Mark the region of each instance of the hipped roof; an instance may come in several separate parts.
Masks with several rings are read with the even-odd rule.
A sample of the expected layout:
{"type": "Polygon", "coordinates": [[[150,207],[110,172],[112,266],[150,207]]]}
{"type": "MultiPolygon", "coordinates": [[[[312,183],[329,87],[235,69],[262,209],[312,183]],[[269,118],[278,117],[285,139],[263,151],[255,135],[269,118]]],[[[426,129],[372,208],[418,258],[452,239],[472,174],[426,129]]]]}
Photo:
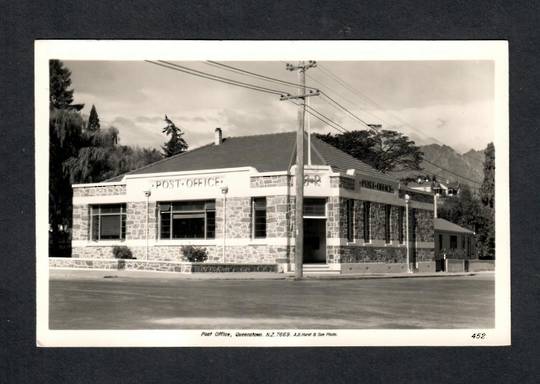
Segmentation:
{"type": "MultiPolygon", "coordinates": [[[[260,172],[286,171],[296,163],[296,132],[285,132],[259,135],[224,138],[220,145],[209,144],[156,162],[128,173],[130,175],[134,175],[173,172],[242,167],[253,167],[260,172]]],[[[384,180],[396,182],[396,179],[382,173],[367,164],[328,144],[312,135],[311,140],[312,165],[324,165],[329,166],[336,171],[345,171],[349,169],[353,169],[362,174],[384,180]]],[[[307,165],[307,137],[305,137],[304,148],[304,161],[307,165]]],[[[107,181],[121,181],[124,175],[121,175],[107,181]]]]}

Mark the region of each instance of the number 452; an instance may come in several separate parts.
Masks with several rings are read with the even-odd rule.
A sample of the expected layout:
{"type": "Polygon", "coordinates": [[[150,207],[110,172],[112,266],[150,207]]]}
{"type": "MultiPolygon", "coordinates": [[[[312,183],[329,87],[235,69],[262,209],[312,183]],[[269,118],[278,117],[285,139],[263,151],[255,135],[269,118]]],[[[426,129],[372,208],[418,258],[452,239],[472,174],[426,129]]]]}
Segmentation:
{"type": "Polygon", "coordinates": [[[473,333],[471,337],[474,339],[485,339],[486,337],[486,333],[473,333]]]}

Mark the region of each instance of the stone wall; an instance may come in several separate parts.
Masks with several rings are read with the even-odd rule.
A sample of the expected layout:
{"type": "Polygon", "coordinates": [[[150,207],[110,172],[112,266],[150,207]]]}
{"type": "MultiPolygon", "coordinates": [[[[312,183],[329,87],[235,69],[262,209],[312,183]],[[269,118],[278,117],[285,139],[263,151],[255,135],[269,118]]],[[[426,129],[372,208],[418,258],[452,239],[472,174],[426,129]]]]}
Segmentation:
{"type": "Polygon", "coordinates": [[[267,196],[267,238],[284,238],[292,236],[294,232],[295,206],[295,196],[280,195],[276,196],[267,196]]]}
{"type": "Polygon", "coordinates": [[[252,176],[250,179],[250,184],[251,188],[279,187],[288,185],[291,186],[293,185],[293,177],[286,175],[272,175],[270,176],[252,176]]]}
{"type": "Polygon", "coordinates": [[[327,214],[326,229],[327,237],[332,238],[346,237],[346,229],[345,230],[345,235],[342,236],[343,229],[340,222],[340,217],[344,216],[344,207],[346,199],[340,197],[334,196],[330,196],[327,201],[327,205],[326,216],[327,214]]]}
{"type": "Polygon", "coordinates": [[[327,261],[329,264],[340,263],[368,263],[372,262],[383,263],[402,263],[406,262],[406,247],[386,247],[364,246],[327,246],[327,261]]]}
{"type": "MultiPolygon", "coordinates": [[[[284,262],[288,259],[291,247],[284,246],[264,245],[232,246],[226,246],[225,259],[225,263],[273,263],[284,262]]],[[[181,250],[183,246],[177,245],[163,246],[150,246],[148,249],[148,261],[172,261],[179,262],[186,261],[181,250]]],[[[112,250],[114,246],[90,246],[88,247],[73,247],[72,254],[72,258],[89,259],[110,259],[114,258],[112,250]]],[[[223,262],[223,245],[213,246],[199,246],[206,250],[208,255],[207,263],[218,262],[223,262]]],[[[142,246],[129,247],[132,252],[134,258],[138,260],[146,260],[146,247],[142,246]]]]}
{"type": "Polygon", "coordinates": [[[385,241],[385,204],[379,203],[371,202],[370,221],[370,231],[372,240],[378,240],[385,241]]]}
{"type": "Polygon", "coordinates": [[[410,211],[409,219],[412,230],[411,233],[412,237],[410,240],[414,242],[415,240],[419,242],[434,242],[434,226],[433,211],[413,208],[410,211]]]}
{"type": "Polygon", "coordinates": [[[187,263],[167,262],[132,260],[110,259],[97,260],[91,259],[55,258],[49,258],[49,268],[56,268],[98,269],[115,270],[136,270],[185,273],[199,273],[212,272],[216,273],[231,272],[278,272],[278,266],[275,264],[229,264],[229,265],[205,263],[187,263]]]}
{"type": "MultiPolygon", "coordinates": [[[[126,205],[127,210],[126,221],[126,240],[146,239],[146,202],[128,202],[126,205]]],[[[157,207],[155,202],[149,202],[148,211],[148,239],[151,240],[156,239],[158,235],[158,216],[157,207]]]]}
{"type": "MultiPolygon", "coordinates": [[[[226,238],[251,238],[251,197],[234,197],[232,198],[227,198],[226,205],[226,238]]],[[[224,222],[223,217],[224,207],[224,203],[223,199],[216,199],[216,238],[223,238],[223,226],[224,222]]]]}
{"type": "Polygon", "coordinates": [[[73,205],[73,209],[72,214],[73,214],[72,235],[72,240],[88,240],[90,231],[89,228],[90,222],[89,205],[73,205]]]}
{"type": "Polygon", "coordinates": [[[434,250],[433,248],[414,248],[414,244],[411,244],[411,263],[415,260],[419,262],[422,262],[435,261],[434,250]]]}
{"type": "Polygon", "coordinates": [[[99,196],[122,195],[126,194],[126,184],[117,184],[115,185],[89,186],[87,187],[73,187],[73,197],[88,196],[99,196]]]}

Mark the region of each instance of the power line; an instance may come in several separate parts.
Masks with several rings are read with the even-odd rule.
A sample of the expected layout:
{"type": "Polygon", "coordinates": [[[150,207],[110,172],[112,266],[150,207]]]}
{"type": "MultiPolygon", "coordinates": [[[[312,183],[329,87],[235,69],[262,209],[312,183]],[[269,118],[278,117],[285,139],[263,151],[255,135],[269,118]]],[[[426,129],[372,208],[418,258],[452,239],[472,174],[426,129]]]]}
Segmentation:
{"type": "MultiPolygon", "coordinates": [[[[178,71],[203,78],[253,90],[265,93],[280,95],[289,95],[289,93],[283,91],[265,87],[250,83],[247,83],[197,70],[177,64],[172,63],[165,61],[156,61],[145,60],[150,63],[169,69],[178,71]]],[[[309,110],[308,113],[329,126],[337,130],[341,133],[350,132],[350,131],[312,107],[306,106],[309,110]]],[[[349,110],[331,97],[325,92],[321,90],[321,94],[343,110],[369,128],[374,129],[372,127],[349,110]]],[[[458,177],[476,184],[481,185],[481,183],[456,173],[438,165],[426,159],[423,160],[428,163],[442,170],[458,177]]],[[[292,83],[242,70],[234,67],[223,64],[222,66],[237,69],[238,71],[258,77],[272,79],[281,82],[290,84],[297,86],[298,84],[292,83]]],[[[334,75],[338,82],[345,87],[348,85],[334,75]]],[[[221,64],[216,62],[210,62],[212,63],[221,64]]],[[[331,72],[325,69],[326,71],[331,72]]]]}
{"type": "MultiPolygon", "coordinates": [[[[247,76],[259,78],[270,82],[277,83],[294,87],[300,87],[302,84],[295,83],[280,79],[269,76],[264,75],[249,71],[236,67],[218,62],[209,60],[206,62],[215,66],[218,66],[233,72],[238,72],[247,76]]],[[[314,87],[304,86],[311,89],[316,90],[314,87]]]]}
{"type": "MultiPolygon", "coordinates": [[[[331,87],[310,75],[306,75],[308,78],[317,83],[321,85],[335,94],[335,96],[352,106],[356,106],[356,103],[348,99],[342,95],[337,91],[331,87]]],[[[394,125],[392,124],[391,124],[387,121],[374,113],[367,110],[363,110],[363,112],[373,117],[374,119],[379,120],[389,126],[394,125]]]]}
{"type": "Polygon", "coordinates": [[[329,96],[326,92],[322,91],[320,91],[321,94],[340,108],[346,112],[354,118],[359,121],[363,124],[369,129],[375,129],[348,109],[329,96]]]}
{"type": "Polygon", "coordinates": [[[163,67],[169,69],[178,71],[195,76],[231,85],[233,85],[261,92],[283,96],[288,94],[288,92],[281,91],[260,86],[254,84],[246,83],[235,80],[222,77],[199,71],[186,67],[166,62],[157,62],[149,60],[146,60],[146,62],[163,67]]]}
{"type": "MultiPolygon", "coordinates": [[[[314,108],[310,106],[306,105],[306,112],[317,119],[322,122],[326,125],[332,128],[333,128],[339,132],[342,133],[350,132],[345,128],[325,115],[320,112],[314,108]]],[[[298,106],[300,105],[292,100],[288,100],[292,103],[298,106]]]]}
{"type": "Polygon", "coordinates": [[[405,121],[400,117],[394,113],[390,112],[388,109],[360,91],[344,81],[328,69],[321,65],[319,67],[323,73],[337,82],[341,85],[347,90],[353,94],[361,98],[367,100],[371,104],[376,107],[382,110],[386,110],[386,113],[392,116],[402,124],[409,127],[426,138],[437,142],[442,145],[446,145],[443,142],[433,137],[427,135],[423,132],[405,121]]]}
{"type": "Polygon", "coordinates": [[[438,165],[426,159],[424,159],[422,160],[444,171],[454,175],[465,180],[467,180],[471,182],[481,186],[483,184],[482,183],[476,180],[471,179],[467,177],[463,176],[445,168],[438,165]]]}
{"type": "Polygon", "coordinates": [[[317,118],[322,121],[317,115],[318,115],[325,119],[329,121],[330,123],[331,124],[327,123],[326,124],[334,128],[340,132],[343,133],[351,132],[338,123],[334,121],[314,108],[306,105],[306,107],[310,110],[314,112],[314,113],[307,111],[309,114],[317,118]]]}
{"type": "MultiPolygon", "coordinates": [[[[345,82],[332,72],[320,64],[317,66],[325,73],[351,92],[358,96],[362,96],[369,101],[374,105],[382,110],[386,109],[385,108],[367,96],[363,94],[355,88],[345,82]]],[[[428,136],[405,121],[398,116],[387,111],[387,113],[391,114],[403,124],[422,134],[424,137],[432,139],[443,145],[446,145],[438,139],[432,137],[428,137],[428,136]]],[[[428,163],[439,168],[456,176],[477,184],[481,184],[479,182],[458,174],[425,159],[424,160],[428,163]]],[[[473,159],[475,160],[479,162],[479,160],[473,159]]]]}

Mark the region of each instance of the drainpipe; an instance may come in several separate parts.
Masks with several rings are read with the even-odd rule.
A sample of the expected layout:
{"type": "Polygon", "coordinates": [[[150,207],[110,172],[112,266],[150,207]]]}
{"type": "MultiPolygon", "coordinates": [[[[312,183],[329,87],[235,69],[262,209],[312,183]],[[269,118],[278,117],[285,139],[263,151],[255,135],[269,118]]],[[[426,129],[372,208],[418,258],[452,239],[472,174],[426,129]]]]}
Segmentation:
{"type": "Polygon", "coordinates": [[[225,263],[225,259],[226,239],[226,205],[227,201],[226,196],[228,192],[228,188],[229,187],[225,186],[221,188],[221,191],[223,195],[223,240],[222,259],[222,263],[225,263]]]}
{"type": "Polygon", "coordinates": [[[146,199],[146,239],[145,256],[145,260],[148,260],[149,246],[149,198],[151,195],[151,190],[146,190],[148,191],[144,191],[146,199]]]}
{"type": "Polygon", "coordinates": [[[411,274],[410,263],[410,254],[409,233],[409,203],[410,197],[407,193],[405,196],[405,200],[406,228],[406,256],[407,272],[411,274]]]}

